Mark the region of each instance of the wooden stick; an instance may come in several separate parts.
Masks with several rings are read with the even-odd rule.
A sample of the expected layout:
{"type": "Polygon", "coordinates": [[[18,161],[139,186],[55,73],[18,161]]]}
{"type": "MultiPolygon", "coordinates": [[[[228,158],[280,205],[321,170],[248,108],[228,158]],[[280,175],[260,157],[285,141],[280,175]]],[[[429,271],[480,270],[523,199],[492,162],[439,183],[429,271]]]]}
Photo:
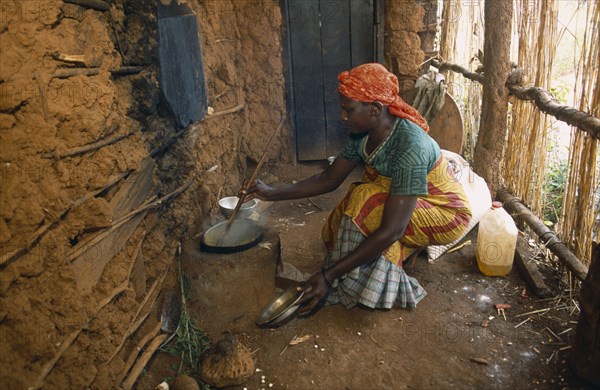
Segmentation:
{"type": "Polygon", "coordinates": [[[563,334],[567,333],[573,329],[574,328],[569,328],[557,334],[557,336],[563,335],[563,334]]]}
{"type": "Polygon", "coordinates": [[[133,217],[152,208],[162,205],[171,200],[190,187],[194,181],[196,176],[195,176],[184,185],[161,198],[154,201],[156,196],[152,197],[139,207],[115,221],[114,221],[112,226],[108,229],[91,238],[91,239],[82,244],[67,257],[67,262],[72,262],[80,255],[92,245],[102,240],[113,231],[129,221],[133,217]]]}
{"type": "Polygon", "coordinates": [[[54,74],[51,75],[51,78],[67,78],[80,75],[91,76],[96,75],[100,73],[100,68],[96,67],[97,68],[79,68],[57,69],[54,74]]]}
{"type": "Polygon", "coordinates": [[[204,120],[211,118],[217,117],[223,115],[237,112],[244,108],[244,104],[239,104],[231,108],[216,112],[215,111],[212,115],[208,115],[204,120]]]}
{"type": "Polygon", "coordinates": [[[65,54],[60,52],[56,52],[52,54],[52,56],[55,60],[57,60],[70,63],[76,63],[81,64],[85,66],[87,65],[87,59],[85,55],[73,55],[65,54]]]}
{"type": "Polygon", "coordinates": [[[114,34],[117,45],[118,50],[121,56],[123,64],[124,63],[126,63],[124,53],[115,24],[111,9],[110,8],[108,9],[109,13],[109,18],[111,26],[112,29],[114,34]]]}
{"type": "Polygon", "coordinates": [[[223,96],[227,93],[233,90],[233,88],[229,88],[227,89],[226,89],[220,93],[214,96],[213,101],[213,102],[217,100],[223,96]]]}
{"type": "Polygon", "coordinates": [[[312,198],[308,197],[306,198],[310,203],[311,204],[321,211],[324,211],[322,207],[315,202],[312,198]]]}
{"type": "Polygon", "coordinates": [[[440,63],[436,61],[432,61],[432,65],[437,67],[441,71],[448,69],[461,74],[466,78],[483,84],[484,76],[481,74],[472,72],[469,70],[459,65],[445,62],[440,63]]]}
{"type": "Polygon", "coordinates": [[[382,345],[370,334],[369,336],[372,341],[378,346],[385,350],[393,352],[396,352],[396,349],[392,348],[388,348],[382,345]]]}
{"type": "Polygon", "coordinates": [[[63,0],[63,2],[68,3],[74,4],[93,9],[100,11],[107,11],[110,9],[109,5],[106,1],[100,0],[63,0]]]}
{"type": "Polygon", "coordinates": [[[127,379],[123,382],[122,387],[125,390],[130,390],[133,386],[146,365],[154,353],[158,348],[167,336],[167,334],[161,334],[153,339],[149,346],[143,353],[132,369],[131,373],[127,379]]]}
{"type": "Polygon", "coordinates": [[[103,138],[109,135],[111,135],[117,130],[121,127],[120,126],[118,122],[114,121],[110,126],[104,128],[100,134],[95,139],[96,142],[100,142],[103,138]]]}
{"type": "Polygon", "coordinates": [[[44,384],[45,380],[64,353],[73,343],[82,331],[83,327],[70,334],[63,340],[59,349],[54,357],[44,365],[40,374],[34,384],[30,388],[37,390],[41,388],[44,384]]]}
{"type": "Polygon", "coordinates": [[[526,313],[522,313],[514,316],[516,318],[528,315],[541,313],[545,313],[551,310],[553,308],[544,308],[546,309],[542,309],[531,311],[526,313]]]}
{"type": "MultiPolygon", "coordinates": [[[[165,151],[171,146],[182,136],[188,131],[189,127],[183,129],[178,132],[168,141],[162,146],[158,148],[151,151],[150,156],[153,157],[165,151]]],[[[236,106],[222,111],[216,112],[211,115],[205,116],[199,123],[201,123],[209,119],[217,117],[223,115],[237,112],[244,108],[244,104],[240,104],[236,106]]]]}
{"type": "Polygon", "coordinates": [[[107,296],[107,297],[100,301],[98,307],[103,307],[107,305],[114,297],[125,291],[131,290],[132,289],[128,288],[129,284],[129,279],[128,279],[123,282],[123,283],[112,290],[107,296]]]}
{"type": "MultiPolygon", "coordinates": [[[[160,283],[160,279],[157,279],[146,294],[143,300],[138,307],[132,321],[130,325],[126,331],[124,336],[121,342],[117,348],[113,352],[107,361],[110,362],[115,357],[123,346],[129,336],[133,334],[141,324],[145,318],[145,316],[142,316],[142,321],[138,321],[138,316],[152,295],[156,287],[160,283]]],[[[158,298],[158,294],[157,296],[154,298],[158,298]]]]}
{"type": "Polygon", "coordinates": [[[152,303],[149,310],[142,316],[138,320],[137,318],[141,311],[145,307],[157,286],[160,285],[159,292],[170,269],[170,263],[165,272],[160,279],[157,279],[153,284],[139,306],[136,312],[130,325],[124,335],[119,345],[113,352],[107,361],[107,364],[111,362],[113,358],[117,355],[123,346],[129,336],[133,334],[141,325],[147,317],[151,311],[157,299],[160,294],[158,294],[153,298],[152,303]]]}
{"type": "Polygon", "coordinates": [[[48,103],[47,105],[48,100],[46,94],[46,87],[48,83],[47,80],[42,80],[42,78],[37,70],[32,71],[33,78],[36,82],[37,87],[41,98],[41,105],[45,120],[48,120],[48,103]]]}
{"type": "Polygon", "coordinates": [[[549,328],[547,327],[544,329],[547,330],[550,334],[555,337],[557,341],[561,342],[564,341],[549,328]]]}
{"type": "Polygon", "coordinates": [[[576,127],[590,134],[595,139],[600,140],[600,119],[594,116],[563,104],[556,100],[552,94],[544,89],[536,86],[526,88],[525,87],[509,85],[509,91],[519,99],[527,101],[534,101],[540,111],[547,113],[568,124],[576,127]]]}
{"type": "Polygon", "coordinates": [[[128,75],[137,74],[144,70],[147,67],[143,66],[123,66],[115,69],[111,69],[110,71],[112,75],[128,75]]]}
{"type": "Polygon", "coordinates": [[[154,196],[144,204],[137,209],[131,212],[113,223],[110,228],[107,229],[92,237],[88,240],[82,243],[74,250],[70,254],[66,259],[67,262],[70,263],[74,261],[82,254],[92,246],[96,244],[104,239],[115,230],[117,229],[126,223],[133,217],[138,214],[149,209],[148,205],[152,205],[151,201],[157,197],[154,196]]]}
{"type": "Polygon", "coordinates": [[[483,358],[475,357],[469,357],[469,360],[476,363],[483,365],[488,365],[489,363],[489,361],[483,358]]]}
{"type": "Polygon", "coordinates": [[[128,272],[125,281],[129,282],[131,277],[132,272],[136,262],[143,243],[147,232],[145,229],[144,232],[138,244],[134,250],[134,252],[131,257],[131,262],[128,268],[128,272]]]}
{"type": "Polygon", "coordinates": [[[135,133],[135,131],[128,132],[130,133],[119,135],[119,136],[100,141],[95,143],[74,148],[66,151],[58,155],[58,159],[59,158],[69,157],[81,154],[101,148],[105,146],[111,145],[125,138],[127,138],[135,133]]]}
{"type": "Polygon", "coordinates": [[[134,349],[129,356],[125,363],[124,367],[118,376],[116,383],[117,385],[121,383],[125,378],[125,377],[130,370],[139,354],[142,349],[143,349],[150,339],[154,338],[160,331],[162,324],[161,322],[158,322],[153,329],[140,340],[134,349]]]}
{"type": "Polygon", "coordinates": [[[527,224],[538,236],[542,241],[546,247],[556,255],[562,263],[566,265],[576,278],[582,281],[587,277],[587,268],[569,249],[557,236],[555,232],[551,230],[530,211],[514,196],[504,190],[497,191],[497,198],[503,203],[503,207],[515,218],[522,218],[527,224]]]}
{"type": "MultiPolygon", "coordinates": [[[[241,192],[247,189],[255,179],[259,170],[264,162],[266,156],[274,139],[276,134],[280,131],[284,123],[285,115],[282,115],[278,126],[271,136],[267,145],[262,155],[252,173],[250,177],[244,184],[240,192],[241,192]]],[[[231,224],[244,201],[246,195],[242,194],[239,198],[235,207],[227,223],[227,226],[224,233],[227,234],[231,224]]]]}
{"type": "Polygon", "coordinates": [[[131,169],[121,174],[120,174],[101,188],[95,191],[88,193],[72,202],[57,218],[50,223],[39,228],[34,232],[33,237],[25,247],[6,254],[0,257],[0,267],[4,266],[28,253],[34,246],[38,244],[43,237],[60,222],[65,219],[66,216],[70,210],[109,188],[131,173],[131,169]]]}
{"type": "MultiPolygon", "coordinates": [[[[530,101],[534,101],[540,111],[547,113],[566,123],[589,133],[593,138],[600,139],[600,118],[594,116],[571,107],[562,104],[554,98],[552,94],[544,89],[536,86],[528,87],[512,84],[507,84],[510,93],[521,100],[530,101]]],[[[483,84],[483,74],[475,73],[459,65],[445,62],[440,63],[436,61],[432,61],[432,65],[437,67],[440,71],[448,69],[461,74],[466,78],[483,84]]]]}
{"type": "MultiPolygon", "coordinates": [[[[61,344],[59,349],[54,357],[44,365],[40,374],[35,382],[31,387],[37,390],[43,386],[45,380],[64,353],[75,341],[79,335],[87,326],[87,323],[86,325],[68,335],[61,344]]],[[[94,319],[96,315],[100,312],[102,308],[108,304],[114,297],[127,288],[126,284],[123,290],[123,284],[116,289],[112,291],[106,299],[100,301],[94,312],[94,318],[90,319],[90,321],[94,319]],[[120,292],[119,289],[122,289],[120,292]]]]}
{"type": "Polygon", "coordinates": [[[160,154],[169,148],[182,136],[188,131],[188,128],[184,128],[178,132],[162,146],[157,148],[150,152],[150,157],[154,157],[160,154]]]}
{"type": "Polygon", "coordinates": [[[528,317],[527,319],[521,322],[515,326],[513,327],[516,328],[517,328],[524,324],[530,320],[531,320],[531,317],[528,317]]]}

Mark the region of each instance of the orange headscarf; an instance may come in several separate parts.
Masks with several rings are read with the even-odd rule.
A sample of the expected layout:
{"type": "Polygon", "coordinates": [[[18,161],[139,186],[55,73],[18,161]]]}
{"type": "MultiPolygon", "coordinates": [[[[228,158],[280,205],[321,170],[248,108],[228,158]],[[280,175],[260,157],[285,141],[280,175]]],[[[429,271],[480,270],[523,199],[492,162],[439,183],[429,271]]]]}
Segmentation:
{"type": "Polygon", "coordinates": [[[389,110],[392,115],[409,120],[421,127],[427,132],[429,132],[429,127],[426,121],[415,108],[411,106],[402,100],[399,95],[399,85],[397,77],[386,69],[383,65],[376,63],[368,63],[356,67],[351,70],[340,73],[338,77],[339,83],[338,91],[346,97],[359,101],[372,103],[378,101],[384,105],[389,106],[389,110]]]}

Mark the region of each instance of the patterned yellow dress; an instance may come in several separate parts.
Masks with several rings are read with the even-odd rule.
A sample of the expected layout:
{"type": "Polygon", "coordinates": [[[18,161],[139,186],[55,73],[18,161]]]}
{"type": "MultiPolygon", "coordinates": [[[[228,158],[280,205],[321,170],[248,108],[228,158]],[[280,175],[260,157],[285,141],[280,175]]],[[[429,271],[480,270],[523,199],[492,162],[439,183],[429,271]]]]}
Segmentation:
{"type": "Polygon", "coordinates": [[[442,155],[436,142],[418,126],[409,120],[398,118],[391,132],[381,144],[368,156],[365,150],[367,136],[359,139],[350,138],[337,157],[353,161],[364,161],[365,171],[361,181],[352,183],[346,196],[331,213],[323,229],[323,239],[328,252],[326,266],[333,264],[354,250],[363,240],[380,226],[385,202],[389,194],[418,196],[415,209],[401,239],[395,242],[371,262],[357,268],[335,281],[333,290],[327,299],[328,303],[340,303],[349,308],[359,303],[372,308],[413,307],[427,294],[416,279],[407,275],[402,268],[402,263],[410,254],[429,245],[450,243],[464,232],[471,218],[470,206],[462,187],[456,179],[451,167],[442,155]]]}

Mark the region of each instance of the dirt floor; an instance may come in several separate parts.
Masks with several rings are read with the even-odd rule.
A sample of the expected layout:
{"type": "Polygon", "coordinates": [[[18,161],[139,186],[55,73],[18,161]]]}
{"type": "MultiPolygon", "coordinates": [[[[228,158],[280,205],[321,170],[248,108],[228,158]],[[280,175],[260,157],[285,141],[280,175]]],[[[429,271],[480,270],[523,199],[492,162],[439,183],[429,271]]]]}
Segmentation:
{"type": "MultiPolygon", "coordinates": [[[[230,322],[220,330],[234,333],[252,352],[257,372],[240,389],[324,389],[481,388],[584,389],[589,388],[571,375],[567,362],[570,341],[574,335],[578,313],[567,292],[559,293],[557,272],[546,266],[543,271],[554,294],[552,298],[538,299],[528,292],[522,279],[515,269],[507,278],[487,278],[478,271],[474,254],[476,231],[472,231],[464,240],[472,240],[472,244],[429,263],[423,254],[407,270],[421,282],[428,294],[415,310],[394,309],[385,311],[359,308],[347,310],[340,305],[325,307],[304,318],[295,317],[277,328],[259,328],[250,321],[230,322]],[[305,341],[296,345],[288,345],[293,338],[309,335],[305,341]],[[498,313],[494,304],[509,304],[513,307],[498,313]]],[[[310,199],[274,203],[261,214],[260,222],[279,233],[281,244],[281,259],[303,272],[311,273],[320,269],[324,251],[320,243],[320,229],[331,208],[343,194],[351,177],[337,192],[310,199]]],[[[165,378],[174,376],[172,358],[160,353],[139,383],[139,388],[153,388],[165,378]]],[[[210,324],[211,311],[192,305],[191,310],[199,319],[199,323],[210,324]]],[[[195,257],[202,255],[189,253],[186,269],[193,273],[195,257]]],[[[213,342],[222,336],[214,325],[207,329],[213,342]]],[[[271,289],[272,281],[245,280],[247,284],[256,286],[263,282],[271,289]]],[[[237,303],[252,300],[245,294],[241,294],[237,303]]],[[[192,239],[190,249],[198,243],[192,239]]]]}

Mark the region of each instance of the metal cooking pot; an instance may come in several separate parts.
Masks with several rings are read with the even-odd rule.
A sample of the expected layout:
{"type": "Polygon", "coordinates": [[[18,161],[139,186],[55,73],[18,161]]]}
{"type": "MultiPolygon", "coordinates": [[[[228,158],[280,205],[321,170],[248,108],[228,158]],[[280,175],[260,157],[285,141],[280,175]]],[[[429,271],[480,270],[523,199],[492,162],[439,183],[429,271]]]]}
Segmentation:
{"type": "Polygon", "coordinates": [[[232,221],[229,231],[225,233],[227,225],[227,221],[220,222],[203,233],[200,240],[201,249],[207,252],[218,253],[231,253],[246,250],[258,244],[264,236],[265,230],[260,224],[248,219],[236,219],[232,221]]]}

